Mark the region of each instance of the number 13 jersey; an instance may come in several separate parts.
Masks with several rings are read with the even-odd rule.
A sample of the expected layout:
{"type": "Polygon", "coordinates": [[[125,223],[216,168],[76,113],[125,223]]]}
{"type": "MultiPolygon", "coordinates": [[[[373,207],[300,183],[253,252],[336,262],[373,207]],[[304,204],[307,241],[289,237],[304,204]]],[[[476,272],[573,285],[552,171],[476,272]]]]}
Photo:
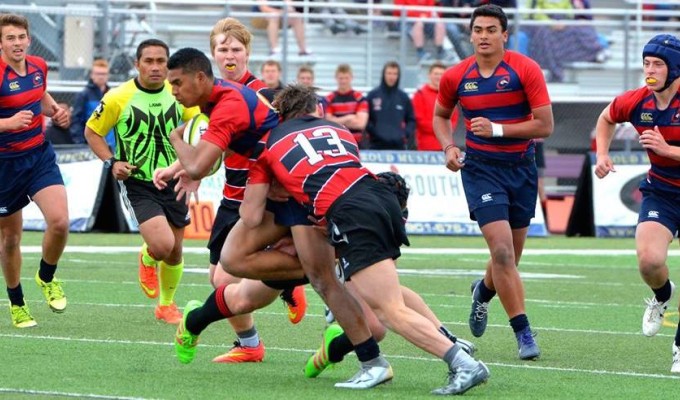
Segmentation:
{"type": "Polygon", "coordinates": [[[365,176],[372,174],[361,163],[357,144],[352,134],[345,128],[337,124],[312,116],[302,116],[282,123],[272,130],[266,140],[265,149],[250,173],[248,183],[270,183],[273,175],[297,201],[309,207],[312,214],[321,219],[335,200],[365,176]]]}

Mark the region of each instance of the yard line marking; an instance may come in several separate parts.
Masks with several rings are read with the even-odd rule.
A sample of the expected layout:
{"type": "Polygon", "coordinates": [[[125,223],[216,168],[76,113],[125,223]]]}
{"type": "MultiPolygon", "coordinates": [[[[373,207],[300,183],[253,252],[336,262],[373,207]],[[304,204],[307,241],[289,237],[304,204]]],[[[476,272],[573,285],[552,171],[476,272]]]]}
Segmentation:
{"type": "MultiPolygon", "coordinates": [[[[549,371],[570,372],[592,374],[624,376],[661,379],[679,380],[680,376],[675,375],[653,374],[624,371],[592,370],[586,369],[568,368],[520,364],[498,363],[485,361],[486,365],[509,368],[517,368],[532,369],[542,371],[549,371]]],[[[115,344],[128,345],[133,344],[156,346],[173,346],[174,343],[150,341],[139,341],[107,339],[77,338],[57,336],[41,335],[9,334],[0,334],[0,337],[45,340],[68,341],[102,344],[115,344]]],[[[423,357],[389,354],[384,354],[388,358],[395,358],[409,360],[435,362],[441,362],[441,360],[430,357],[423,357]]],[[[271,347],[267,346],[268,350],[302,353],[308,354],[314,352],[314,349],[306,349],[271,347]]],[[[201,347],[212,348],[224,348],[224,345],[220,345],[202,344],[201,347]]],[[[100,397],[108,399],[109,397],[100,397]]]]}
{"type": "MultiPolygon", "coordinates": [[[[553,255],[592,256],[636,256],[636,249],[525,249],[522,255],[553,255]]],[[[473,255],[489,255],[488,249],[468,248],[401,248],[402,254],[426,255],[460,255],[464,254],[473,255]]],[[[92,253],[96,254],[109,253],[139,253],[139,247],[123,246],[80,246],[70,245],[66,247],[65,252],[76,253],[92,253]]],[[[207,255],[209,249],[202,247],[184,247],[183,252],[187,254],[196,254],[207,255]]],[[[21,246],[22,253],[42,253],[42,247],[40,246],[21,246]]],[[[680,250],[668,250],[668,256],[680,256],[680,250]]]]}
{"type": "Polygon", "coordinates": [[[105,399],[110,400],[152,400],[148,398],[136,397],[119,396],[101,395],[89,393],[88,394],[67,392],[34,390],[30,389],[12,388],[8,388],[0,387],[0,393],[11,393],[35,395],[52,396],[72,397],[79,398],[105,399]]]}

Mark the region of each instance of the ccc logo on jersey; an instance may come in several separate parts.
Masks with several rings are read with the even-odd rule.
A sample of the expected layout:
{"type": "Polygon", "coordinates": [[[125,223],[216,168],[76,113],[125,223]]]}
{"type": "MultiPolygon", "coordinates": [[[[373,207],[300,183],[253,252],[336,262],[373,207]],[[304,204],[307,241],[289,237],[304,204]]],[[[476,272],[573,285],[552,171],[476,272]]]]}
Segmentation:
{"type": "Polygon", "coordinates": [[[640,114],[640,120],[643,122],[653,122],[653,117],[652,113],[646,112],[644,112],[640,114]]]}
{"type": "Polygon", "coordinates": [[[474,91],[478,91],[478,83],[473,81],[474,82],[468,82],[464,84],[464,91],[467,92],[474,91]]]}

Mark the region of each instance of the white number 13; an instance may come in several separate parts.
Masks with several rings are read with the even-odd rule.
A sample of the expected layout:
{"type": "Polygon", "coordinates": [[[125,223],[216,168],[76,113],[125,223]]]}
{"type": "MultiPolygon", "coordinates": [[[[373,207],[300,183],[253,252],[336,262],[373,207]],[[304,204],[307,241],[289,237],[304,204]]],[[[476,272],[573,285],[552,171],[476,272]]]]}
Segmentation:
{"type": "Polygon", "coordinates": [[[320,151],[315,150],[308,138],[302,133],[298,134],[293,141],[301,146],[307,157],[310,164],[310,166],[322,161],[324,155],[334,157],[347,155],[347,151],[338,135],[336,131],[330,128],[321,128],[312,132],[313,137],[321,137],[325,135],[331,136],[327,140],[328,144],[336,148],[332,149],[320,151]]]}

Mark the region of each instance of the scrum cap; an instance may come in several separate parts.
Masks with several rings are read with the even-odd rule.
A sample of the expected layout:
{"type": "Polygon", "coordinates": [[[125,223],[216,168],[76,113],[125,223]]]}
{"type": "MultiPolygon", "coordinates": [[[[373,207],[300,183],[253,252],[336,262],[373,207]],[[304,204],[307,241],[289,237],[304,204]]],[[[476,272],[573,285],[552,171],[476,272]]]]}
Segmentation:
{"type": "Polygon", "coordinates": [[[665,34],[659,34],[652,38],[643,48],[643,58],[648,56],[660,58],[665,62],[668,69],[668,73],[666,81],[663,88],[660,90],[664,90],[670,86],[676,79],[680,77],[680,40],[673,35],[665,34]]]}

